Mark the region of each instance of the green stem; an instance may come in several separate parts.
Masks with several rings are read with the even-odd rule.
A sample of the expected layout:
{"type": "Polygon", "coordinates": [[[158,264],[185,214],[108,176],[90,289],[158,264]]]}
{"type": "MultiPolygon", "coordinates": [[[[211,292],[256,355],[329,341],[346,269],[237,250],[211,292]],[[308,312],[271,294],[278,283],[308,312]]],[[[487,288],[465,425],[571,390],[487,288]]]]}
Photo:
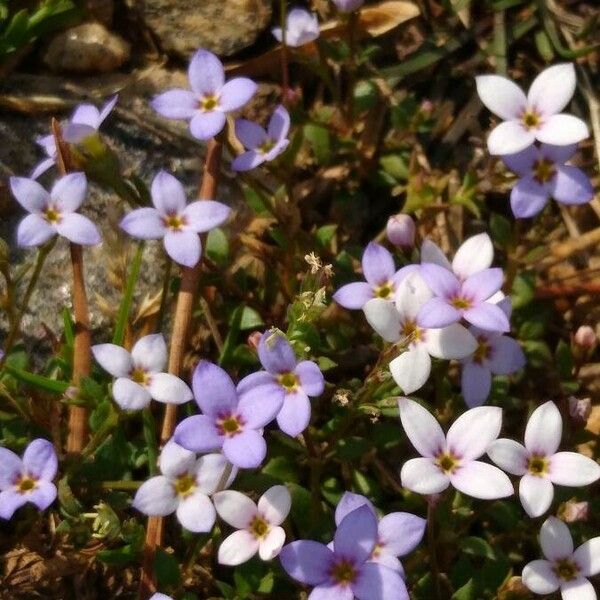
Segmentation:
{"type": "Polygon", "coordinates": [[[101,488],[106,489],[127,490],[126,491],[132,490],[136,490],[145,482],[141,481],[133,481],[121,480],[119,481],[105,481],[101,482],[101,488]]]}
{"type": "Polygon", "coordinates": [[[500,75],[506,76],[507,72],[507,44],[505,18],[505,10],[500,10],[494,13],[494,54],[496,61],[496,72],[500,75]]]}
{"type": "Polygon", "coordinates": [[[430,500],[428,504],[427,515],[427,528],[428,548],[430,564],[430,568],[434,587],[436,600],[442,600],[440,585],[439,566],[437,560],[435,536],[435,504],[430,500]]]}
{"type": "Polygon", "coordinates": [[[172,268],[172,259],[167,256],[161,297],[161,301],[157,318],[156,329],[161,330],[168,299],[171,276],[172,268]]]}
{"type": "Polygon", "coordinates": [[[144,439],[147,447],[148,461],[149,475],[154,476],[158,474],[158,450],[155,421],[149,406],[142,409],[142,422],[144,439]]]}

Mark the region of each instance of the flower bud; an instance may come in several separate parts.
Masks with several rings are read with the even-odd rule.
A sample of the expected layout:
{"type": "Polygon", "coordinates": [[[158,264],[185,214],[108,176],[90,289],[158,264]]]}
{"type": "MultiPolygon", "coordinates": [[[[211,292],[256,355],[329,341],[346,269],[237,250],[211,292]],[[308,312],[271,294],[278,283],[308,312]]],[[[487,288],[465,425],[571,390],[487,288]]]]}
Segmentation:
{"type": "Polygon", "coordinates": [[[248,346],[253,350],[256,351],[258,350],[259,343],[261,339],[263,333],[256,331],[254,332],[248,336],[247,341],[248,346]]]}
{"type": "Polygon", "coordinates": [[[577,502],[570,500],[563,505],[561,513],[561,518],[567,523],[572,523],[580,521],[587,521],[589,513],[589,505],[587,501],[577,502]]]}
{"type": "Polygon", "coordinates": [[[583,325],[578,328],[575,334],[573,339],[574,343],[582,348],[591,352],[596,347],[597,343],[597,338],[593,328],[587,325],[583,325]]]}
{"type": "Polygon", "coordinates": [[[405,214],[400,213],[389,218],[387,223],[386,230],[387,236],[390,242],[397,246],[411,247],[414,245],[415,235],[415,226],[414,222],[410,216],[405,214]]]}
{"type": "Polygon", "coordinates": [[[332,0],[335,5],[339,11],[344,12],[352,12],[356,10],[361,7],[365,0],[332,0]]]}
{"type": "Polygon", "coordinates": [[[575,423],[585,425],[591,413],[591,398],[579,398],[572,396],[568,400],[568,406],[569,414],[575,423]]]}

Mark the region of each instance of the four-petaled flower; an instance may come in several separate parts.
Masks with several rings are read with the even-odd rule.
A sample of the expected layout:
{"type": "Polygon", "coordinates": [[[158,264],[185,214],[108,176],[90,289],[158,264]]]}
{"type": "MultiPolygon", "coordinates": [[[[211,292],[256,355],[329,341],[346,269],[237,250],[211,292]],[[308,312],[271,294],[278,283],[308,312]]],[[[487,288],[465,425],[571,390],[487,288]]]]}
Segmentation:
{"type": "Polygon", "coordinates": [[[502,412],[499,407],[479,407],[466,411],[453,423],[445,436],[437,420],[424,408],[416,402],[407,398],[399,398],[400,417],[405,432],[412,444],[422,457],[408,460],[403,466],[400,474],[402,485],[413,492],[428,495],[441,492],[451,485],[466,495],[481,499],[494,499],[508,497],[514,493],[513,486],[506,474],[496,467],[476,460],[484,454],[491,442],[497,438],[501,428],[502,412]]]}
{"type": "Polygon", "coordinates": [[[552,502],[554,494],[553,484],[572,487],[588,485],[600,478],[600,466],[592,459],[575,452],[557,452],[562,436],[562,420],[559,410],[553,402],[548,401],[533,412],[526,426],[524,446],[511,439],[499,439],[490,444],[487,450],[488,455],[500,468],[514,475],[521,476],[519,487],[519,496],[524,509],[530,517],[539,517],[548,510],[552,502]]]}
{"type": "Polygon", "coordinates": [[[0,518],[11,519],[15,511],[28,502],[32,503],[40,510],[45,510],[55,499],[58,491],[52,481],[56,476],[58,465],[56,453],[52,444],[44,439],[35,439],[25,449],[22,459],[13,452],[5,448],[0,448],[0,518]]]}
{"type": "Polygon", "coordinates": [[[213,498],[214,505],[220,517],[230,525],[238,529],[224,540],[218,550],[218,560],[220,564],[232,566],[242,564],[258,553],[261,559],[266,561],[271,560],[278,555],[285,541],[285,532],[281,525],[288,515],[291,505],[291,497],[287,488],[282,485],[276,485],[267,490],[261,497],[257,504],[240,492],[231,490],[218,492],[213,498]]]}
{"type": "Polygon", "coordinates": [[[186,204],[185,190],[180,182],[173,176],[165,171],[160,171],[153,180],[151,188],[151,195],[154,208],[147,207],[134,210],[126,215],[119,225],[131,236],[143,239],[162,239],[167,254],[176,262],[187,267],[194,267],[200,259],[202,247],[198,234],[207,232],[223,223],[231,212],[228,206],[213,200],[200,200],[186,204]]]}
{"type": "MultiPolygon", "coordinates": [[[[317,15],[301,8],[293,8],[288,13],[286,18],[285,33],[285,45],[292,47],[299,47],[313,41],[319,37],[320,31],[317,15]]],[[[281,27],[274,27],[271,31],[274,36],[279,42],[283,42],[283,33],[281,27]]]]}
{"type": "Polygon", "coordinates": [[[362,256],[362,269],[366,282],[357,282],[344,285],[333,294],[333,299],[344,308],[351,309],[362,309],[368,300],[375,298],[382,298],[389,301],[395,301],[395,295],[397,287],[405,276],[410,272],[419,268],[413,264],[396,270],[393,257],[386,248],[374,242],[369,242],[362,256]]]}
{"type": "Polygon", "coordinates": [[[574,65],[569,63],[552,66],[542,71],[534,80],[526,96],[520,87],[507,78],[496,75],[483,75],[476,78],[477,91],[482,102],[490,111],[505,120],[495,127],[487,140],[489,152],[493,155],[513,154],[525,149],[537,140],[543,143],[561,146],[575,144],[589,136],[588,127],[582,120],[572,115],[560,113],[570,101],[575,89],[576,83],[574,65]]]}
{"type": "Polygon", "coordinates": [[[241,395],[255,388],[259,388],[264,397],[275,397],[282,403],[277,418],[277,423],[283,432],[293,437],[305,430],[309,423],[311,414],[311,407],[309,397],[317,397],[324,391],[324,378],[316,363],[306,360],[298,362],[293,349],[282,333],[275,331],[267,331],[261,336],[258,346],[258,353],[260,361],[265,370],[251,374],[241,380],[237,387],[237,393],[241,395]]]}
{"type": "Polygon", "coordinates": [[[516,154],[501,156],[505,165],[519,176],[519,180],[511,191],[510,200],[513,213],[517,218],[527,218],[538,214],[544,207],[551,197],[562,204],[571,205],[588,203],[593,197],[594,193],[592,184],[586,174],[576,167],[564,164],[575,154],[577,148],[576,144],[565,146],[554,146],[543,143],[540,147],[532,146],[516,154]]]}
{"type": "Polygon", "coordinates": [[[87,192],[87,180],[84,173],[70,173],[56,180],[49,194],[36,180],[20,177],[10,177],[10,184],[12,193],[22,207],[30,213],[19,224],[17,232],[17,243],[21,246],[29,247],[42,245],[57,234],[76,244],[85,245],[95,245],[101,242],[101,236],[96,226],[92,221],[76,212],[84,200],[87,192]]]}
{"type": "Polygon", "coordinates": [[[228,476],[227,471],[229,467],[226,459],[220,454],[207,454],[198,458],[194,453],[179,446],[170,440],[162,450],[159,460],[161,475],[152,477],[143,483],[137,491],[133,501],[133,507],[148,516],[166,516],[175,512],[178,520],[185,529],[196,533],[211,531],[216,518],[215,509],[209,497],[220,487],[227,487],[235,479],[235,470],[228,476]]]}
{"type": "MultiPolygon", "coordinates": [[[[476,340],[477,346],[473,353],[462,359],[461,390],[466,404],[471,408],[483,404],[489,395],[491,389],[492,375],[506,375],[516,372],[524,366],[526,362],[524,352],[515,340],[498,332],[484,330],[476,327],[470,327],[469,330],[476,340]]],[[[510,298],[505,298],[497,304],[505,313],[510,319],[511,307],[510,298]]]]}
{"type": "Polygon", "coordinates": [[[170,90],[157,96],[152,100],[151,105],[158,113],[167,118],[179,120],[190,120],[190,130],[193,136],[201,140],[206,140],[215,136],[222,130],[226,122],[226,114],[241,108],[250,100],[256,91],[257,85],[252,80],[242,77],[234,78],[226,82],[223,66],[218,57],[206,50],[198,49],[192,58],[187,71],[191,90],[179,89],[170,90]]]}
{"type": "Polygon", "coordinates": [[[583,544],[575,550],[572,538],[568,528],[563,522],[554,517],[549,517],[542,526],[540,532],[540,543],[545,560],[534,560],[525,566],[522,573],[522,581],[530,591],[542,595],[551,594],[560,589],[562,600],[597,600],[594,586],[587,578],[600,573],[600,537],[594,537],[583,544]]]}
{"type": "Polygon", "coordinates": [[[288,111],[280,104],[272,115],[266,130],[256,123],[243,119],[237,119],[235,123],[235,132],[237,137],[247,150],[235,158],[231,165],[233,171],[245,171],[250,170],[265,162],[271,161],[281,154],[287,147],[289,143],[287,137],[290,125],[290,117],[288,111]]]}
{"type": "Polygon", "coordinates": [[[163,372],[167,362],[167,348],[162,334],[152,334],[141,338],[136,342],[130,352],[120,346],[110,343],[96,345],[91,348],[97,362],[116,379],[112,387],[114,401],[124,410],[139,410],[148,405],[152,399],[169,404],[181,404],[193,399],[192,392],[186,383],[174,375],[163,372]]]}
{"type": "Polygon", "coordinates": [[[378,529],[376,517],[368,506],[363,505],[348,513],[341,521],[336,531],[332,547],[310,540],[301,540],[290,543],[283,548],[280,554],[281,563],[285,571],[294,579],[306,585],[315,586],[309,598],[321,600],[351,600],[356,597],[360,600],[408,600],[409,596],[404,582],[399,572],[371,559],[378,540],[378,529]]]}
{"type": "MultiPolygon", "coordinates": [[[[66,142],[76,144],[95,134],[113,109],[118,99],[118,95],[115,95],[106,102],[103,107],[99,110],[93,105],[89,104],[81,104],[75,110],[67,123],[62,126],[62,137],[66,142]]],[[[48,135],[41,136],[36,139],[36,143],[43,148],[48,158],[41,161],[34,169],[31,174],[31,179],[36,179],[55,164],[57,154],[55,140],[53,133],[48,135]]]]}
{"type": "Polygon", "coordinates": [[[460,359],[474,352],[477,344],[475,338],[462,325],[455,323],[447,327],[431,329],[420,327],[417,323],[417,316],[421,308],[433,295],[417,272],[410,274],[401,282],[396,295],[396,304],[377,298],[368,301],[364,307],[365,316],[371,325],[386,341],[405,343],[407,349],[389,364],[390,371],[396,382],[406,395],[420,389],[428,380],[431,370],[431,357],[446,359],[460,359]]]}
{"type": "Polygon", "coordinates": [[[275,418],[282,405],[282,397],[274,395],[263,397],[260,387],[249,390],[239,397],[233,382],[227,373],[219,367],[207,361],[200,361],[194,372],[192,385],[195,399],[203,414],[185,418],[176,428],[174,438],[177,443],[190,450],[200,453],[221,449],[230,462],[239,468],[257,468],[266,456],[266,443],[263,437],[262,428],[275,418]]]}
{"type": "MultiPolygon", "coordinates": [[[[398,557],[404,556],[416,548],[421,541],[425,532],[426,520],[413,514],[402,512],[392,512],[378,520],[378,534],[377,541],[369,560],[380,563],[399,572],[404,576],[404,569],[398,557]]],[[[338,527],[342,521],[349,513],[363,505],[367,506],[377,518],[375,508],[367,498],[361,495],[350,492],[345,492],[338,504],[335,511],[335,522],[338,527]]]]}

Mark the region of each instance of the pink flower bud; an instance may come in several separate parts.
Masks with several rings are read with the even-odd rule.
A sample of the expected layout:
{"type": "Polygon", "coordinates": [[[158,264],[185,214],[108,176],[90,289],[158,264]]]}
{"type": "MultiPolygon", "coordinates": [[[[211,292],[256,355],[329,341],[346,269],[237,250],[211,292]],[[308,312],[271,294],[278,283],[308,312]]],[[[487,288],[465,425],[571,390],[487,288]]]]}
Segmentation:
{"type": "Polygon", "coordinates": [[[597,343],[597,338],[593,328],[587,325],[583,325],[578,328],[575,334],[573,339],[575,344],[583,348],[588,350],[592,350],[596,347],[597,343]]]}
{"type": "Polygon", "coordinates": [[[572,396],[568,400],[569,415],[575,422],[580,424],[585,425],[591,413],[591,398],[579,398],[572,396]]]}
{"type": "Polygon", "coordinates": [[[247,339],[247,343],[250,347],[252,350],[257,351],[259,343],[261,339],[262,335],[260,332],[256,331],[249,335],[247,339]]]}
{"type": "Polygon", "coordinates": [[[429,114],[433,112],[434,106],[433,102],[432,101],[428,99],[424,99],[421,103],[420,108],[421,113],[425,113],[429,114]]]}
{"type": "Polygon", "coordinates": [[[562,519],[567,523],[572,523],[580,521],[587,521],[589,512],[589,504],[585,501],[579,502],[569,501],[565,503],[562,512],[562,519]]]}
{"type": "Polygon", "coordinates": [[[386,230],[387,236],[390,242],[397,246],[401,246],[410,247],[414,245],[415,233],[415,226],[414,222],[410,216],[405,214],[398,214],[389,218],[387,223],[386,230]]]}

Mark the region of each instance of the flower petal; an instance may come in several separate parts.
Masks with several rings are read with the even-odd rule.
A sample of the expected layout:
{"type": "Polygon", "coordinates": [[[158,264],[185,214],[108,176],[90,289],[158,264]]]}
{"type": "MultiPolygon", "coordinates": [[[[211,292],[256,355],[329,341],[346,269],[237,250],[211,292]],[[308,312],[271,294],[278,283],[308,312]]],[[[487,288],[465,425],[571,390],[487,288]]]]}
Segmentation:
{"type": "Polygon", "coordinates": [[[420,275],[418,270],[413,272],[409,272],[401,282],[397,289],[396,296],[396,307],[401,316],[405,319],[413,321],[417,318],[419,311],[424,304],[433,297],[433,293],[420,275]]]}
{"type": "Polygon", "coordinates": [[[293,393],[285,395],[281,408],[277,415],[277,422],[280,429],[285,433],[291,437],[295,437],[304,431],[309,425],[311,414],[311,404],[309,398],[301,389],[293,393]]]}
{"type": "Polygon", "coordinates": [[[424,345],[430,355],[436,358],[447,359],[461,359],[472,354],[477,349],[477,342],[473,334],[460,324],[456,323],[440,329],[428,329],[424,335],[424,345]]]}
{"type": "Polygon", "coordinates": [[[50,196],[59,212],[75,212],[80,206],[86,197],[87,189],[87,181],[85,173],[79,172],[66,174],[56,181],[51,190],[50,196]]]}
{"type": "Polygon", "coordinates": [[[448,488],[450,481],[447,475],[443,473],[431,458],[417,458],[407,461],[402,467],[400,475],[402,486],[407,489],[419,494],[429,495],[439,493],[448,488]]]}
{"type": "Polygon", "coordinates": [[[267,156],[264,154],[254,150],[250,150],[239,155],[232,161],[231,168],[233,171],[240,172],[251,170],[263,163],[267,160],[267,156]]]}
{"type": "Polygon", "coordinates": [[[461,313],[444,299],[439,297],[434,297],[425,303],[419,312],[417,319],[417,323],[421,328],[430,329],[435,329],[444,328],[458,322],[461,318],[461,313]]]}
{"type": "Polygon", "coordinates": [[[15,198],[24,209],[31,213],[38,213],[43,211],[46,207],[50,198],[48,193],[36,180],[23,177],[13,177],[9,179],[12,193],[15,198]]]}
{"type": "Polygon", "coordinates": [[[535,409],[531,415],[528,421],[525,432],[525,446],[530,453],[542,456],[550,456],[554,454],[558,448],[562,437],[562,418],[558,409],[552,401],[548,401],[535,409]]]}
{"type": "Polygon", "coordinates": [[[27,500],[32,503],[41,511],[42,511],[49,507],[55,500],[57,496],[57,488],[53,483],[46,481],[42,481],[32,490],[26,496],[27,500]]]}
{"type": "Polygon", "coordinates": [[[72,242],[81,245],[98,245],[101,241],[101,236],[99,231],[95,224],[88,218],[77,213],[67,213],[62,215],[60,222],[56,224],[56,229],[58,233],[72,242]]]}
{"type": "Polygon", "coordinates": [[[447,433],[447,449],[463,460],[475,460],[484,454],[491,443],[498,437],[502,423],[502,409],[498,407],[481,406],[468,410],[454,421],[447,433]]]}
{"type": "Polygon", "coordinates": [[[150,403],[151,399],[150,393],[143,387],[139,384],[126,377],[120,377],[113,383],[112,390],[112,394],[115,401],[123,410],[139,410],[145,407],[150,403]]]}
{"type": "Polygon", "coordinates": [[[134,210],[125,215],[119,226],[131,236],[140,239],[158,239],[163,237],[167,231],[163,221],[158,212],[155,208],[147,207],[134,210]]]}
{"type": "Polygon", "coordinates": [[[314,397],[321,395],[324,390],[325,382],[323,374],[317,364],[311,361],[306,360],[298,363],[293,371],[299,379],[302,390],[309,396],[314,397]]]}
{"type": "Polygon", "coordinates": [[[256,123],[245,119],[236,119],[235,124],[235,135],[247,150],[254,150],[265,142],[267,135],[265,129],[256,123]]]}
{"type": "Polygon", "coordinates": [[[555,574],[551,563],[545,560],[536,560],[527,564],[524,568],[522,574],[522,581],[529,590],[537,594],[549,594],[557,590],[560,586],[560,581],[555,574]]]}
{"type": "Polygon", "coordinates": [[[191,472],[196,462],[196,458],[195,453],[182,447],[170,439],[162,450],[159,457],[159,466],[161,473],[171,480],[176,478],[186,473],[191,472]]]}
{"type": "Polygon", "coordinates": [[[151,193],[152,201],[159,214],[164,217],[174,215],[178,215],[182,213],[186,206],[186,195],[183,186],[177,178],[165,171],[161,169],[154,178],[151,185],[151,193]]]}
{"type": "Polygon", "coordinates": [[[17,232],[17,244],[22,247],[29,247],[41,245],[45,243],[56,234],[56,230],[47,223],[45,219],[37,214],[29,214],[19,224],[17,232]]]}
{"type": "Polygon", "coordinates": [[[506,121],[496,126],[491,132],[487,139],[488,151],[493,155],[502,155],[518,153],[534,143],[536,138],[535,133],[531,130],[527,130],[517,121],[506,121]]]}
{"type": "Polygon", "coordinates": [[[209,497],[197,489],[193,493],[181,500],[177,508],[176,513],[177,518],[181,525],[189,531],[197,533],[209,532],[212,528],[216,519],[216,514],[215,509],[209,497]]]}
{"type": "Polygon", "coordinates": [[[534,144],[515,154],[508,154],[501,156],[501,159],[508,168],[520,177],[524,177],[531,174],[534,165],[540,156],[540,151],[534,144]]]}
{"type": "Polygon", "coordinates": [[[333,552],[323,544],[310,540],[299,540],[286,545],[282,550],[279,556],[282,567],[287,572],[289,576],[301,583],[312,586],[316,586],[323,583],[329,579],[329,572],[334,556],[333,552]]]}
{"type": "Polygon", "coordinates": [[[188,90],[178,89],[173,89],[155,96],[150,103],[151,107],[162,116],[166,118],[180,120],[187,120],[192,118],[198,112],[198,99],[195,93],[188,90]]]}
{"type": "Polygon", "coordinates": [[[399,341],[401,328],[400,321],[400,315],[394,304],[382,298],[374,298],[367,301],[363,308],[366,319],[373,329],[386,341],[391,342],[399,341]]]}
{"type": "Polygon", "coordinates": [[[564,204],[571,205],[581,204],[589,202],[594,197],[594,191],[590,180],[586,174],[581,170],[575,167],[567,165],[561,165],[556,167],[556,175],[549,183],[550,193],[555,200],[564,204]]]}
{"type": "Polygon", "coordinates": [[[8,489],[0,492],[0,518],[7,520],[11,519],[16,510],[28,502],[28,497],[12,489],[8,489]]]}
{"type": "Polygon", "coordinates": [[[223,112],[215,110],[210,112],[196,113],[190,121],[190,133],[196,138],[202,140],[207,140],[217,135],[224,127],[226,120],[225,114],[223,112]]]}
{"type": "Polygon", "coordinates": [[[257,515],[258,511],[256,504],[249,498],[242,493],[234,490],[226,490],[215,493],[213,497],[214,506],[221,519],[222,519],[230,525],[238,529],[246,529],[257,515]]]}
{"type": "Polygon", "coordinates": [[[549,195],[547,189],[530,175],[528,175],[518,181],[511,191],[510,200],[512,210],[515,216],[519,218],[528,218],[536,215],[543,209],[547,202],[549,195]]]}
{"type": "Polygon", "coordinates": [[[154,400],[168,404],[172,404],[176,405],[185,403],[193,399],[192,391],[184,381],[174,375],[167,373],[155,373],[151,376],[148,388],[151,396],[154,400]]]}
{"type": "Polygon", "coordinates": [[[451,271],[453,269],[451,264],[441,249],[432,241],[426,238],[421,245],[420,254],[420,261],[422,264],[427,263],[432,263],[451,271]]]}
{"type": "Polygon", "coordinates": [[[525,356],[519,344],[513,339],[507,336],[501,335],[490,340],[491,351],[491,355],[488,360],[489,367],[494,374],[501,375],[505,375],[513,373],[525,366],[526,362],[525,356]]]}
{"type": "Polygon", "coordinates": [[[567,114],[556,114],[549,117],[536,132],[536,138],[543,143],[555,145],[566,145],[575,144],[589,137],[589,130],[585,122],[577,117],[567,114]]]}
{"type": "Polygon", "coordinates": [[[240,468],[257,468],[265,458],[267,449],[265,440],[259,432],[254,430],[246,430],[241,433],[231,438],[226,438],[223,443],[223,451],[225,455],[231,463],[240,468]]]}
{"type": "Polygon", "coordinates": [[[213,419],[205,415],[195,415],[185,419],[178,424],[174,433],[173,440],[178,444],[189,450],[199,453],[209,452],[219,449],[223,444],[223,438],[218,432],[215,426],[213,419]]]}
{"type": "Polygon", "coordinates": [[[36,179],[40,177],[44,173],[50,169],[55,163],[55,158],[51,157],[39,162],[34,168],[31,172],[30,177],[32,179],[36,179]]]}
{"type": "Polygon", "coordinates": [[[231,468],[231,466],[223,455],[215,453],[213,454],[206,454],[197,459],[193,467],[196,477],[198,489],[206,495],[211,495],[217,490],[219,486],[227,487],[232,483],[237,471],[231,468]],[[224,486],[222,481],[227,471],[231,471],[229,477],[225,482],[224,486]]]}
{"type": "Polygon", "coordinates": [[[526,473],[521,479],[519,485],[519,496],[523,507],[529,517],[534,518],[541,516],[550,508],[554,495],[554,489],[552,483],[548,478],[535,475],[530,473],[526,473]]]}
{"type": "Polygon", "coordinates": [[[280,390],[282,395],[285,393],[282,387],[277,382],[277,377],[265,371],[257,371],[259,372],[252,373],[241,379],[237,385],[236,390],[239,397],[246,392],[254,388],[266,385],[271,387],[274,383],[280,390]]]}
{"type": "Polygon", "coordinates": [[[259,549],[259,542],[249,531],[243,530],[238,530],[227,537],[221,544],[218,551],[218,562],[223,565],[234,566],[239,565],[246,562],[256,554],[259,549]]]}
{"type": "Polygon", "coordinates": [[[460,279],[465,279],[476,273],[488,269],[491,265],[494,255],[494,251],[492,241],[487,233],[482,233],[477,235],[472,236],[465,240],[457,250],[452,263],[452,270],[460,279]]]}
{"type": "Polygon", "coordinates": [[[27,447],[23,455],[22,462],[24,471],[33,478],[37,480],[52,481],[56,476],[58,466],[58,462],[55,448],[51,442],[45,439],[38,438],[32,441],[27,447]]]}
{"type": "Polygon", "coordinates": [[[399,412],[402,425],[407,436],[416,450],[423,456],[430,458],[437,456],[446,446],[446,439],[440,425],[434,416],[426,409],[415,401],[408,398],[400,398],[398,402],[399,412]]]}
{"type": "Polygon", "coordinates": [[[289,342],[283,333],[276,330],[263,332],[258,345],[258,356],[263,367],[269,372],[273,374],[278,374],[287,373],[293,371],[297,363],[296,356],[289,342]]]}
{"type": "Polygon", "coordinates": [[[409,600],[408,592],[404,581],[399,573],[381,564],[373,562],[368,562],[360,569],[360,573],[357,581],[351,585],[354,594],[358,600],[409,600]]]}
{"type": "Polygon", "coordinates": [[[483,75],[476,77],[476,86],[478,95],[482,102],[491,112],[505,120],[517,119],[525,108],[527,99],[522,89],[516,84],[508,78],[496,75],[483,75]]]}
{"type": "Polygon", "coordinates": [[[362,282],[354,282],[343,286],[334,293],[333,298],[338,304],[347,309],[361,309],[366,303],[368,301],[374,297],[374,293],[373,289],[368,283],[362,282]]]}
{"type": "Polygon", "coordinates": [[[549,479],[555,484],[559,485],[576,487],[589,485],[600,478],[600,465],[594,460],[576,452],[559,452],[550,457],[549,479]]]}
{"type": "Polygon", "coordinates": [[[505,473],[496,467],[479,461],[472,461],[462,465],[455,473],[448,475],[452,484],[456,489],[465,494],[475,498],[488,500],[508,497],[514,494],[514,489],[512,483],[505,473]]]}
{"type": "Polygon", "coordinates": [[[248,78],[243,77],[239,77],[230,80],[222,87],[220,98],[220,108],[225,112],[231,112],[239,109],[246,105],[255,94],[258,87],[255,82],[248,78]]]}
{"type": "Polygon", "coordinates": [[[431,359],[426,349],[421,344],[406,351],[390,362],[389,367],[392,376],[397,384],[405,394],[409,394],[421,388],[428,380],[431,370],[431,359]]]}
{"type": "Polygon", "coordinates": [[[461,381],[461,391],[466,404],[471,408],[480,406],[485,402],[489,395],[492,381],[490,368],[475,362],[467,362],[462,366],[461,381]]]}
{"type": "Polygon", "coordinates": [[[365,505],[369,507],[374,515],[377,515],[373,505],[365,496],[346,491],[342,496],[336,507],[335,514],[335,523],[337,527],[340,524],[344,517],[361,506],[365,505]]]}
{"type": "Polygon", "coordinates": [[[489,331],[506,332],[510,330],[510,324],[508,319],[502,309],[496,305],[488,302],[483,302],[463,312],[464,319],[479,328],[489,331]]]}
{"type": "Polygon", "coordinates": [[[162,372],[167,363],[167,347],[163,334],[150,334],[139,339],[134,345],[131,352],[131,357],[135,366],[143,369],[152,373],[162,372]]]}
{"type": "Polygon", "coordinates": [[[420,543],[423,538],[427,522],[426,519],[417,516],[406,512],[395,512],[384,516],[380,521],[378,526],[379,538],[384,545],[386,551],[396,556],[403,556],[414,550],[420,543]]]}
{"type": "Polygon", "coordinates": [[[119,98],[119,94],[115,94],[105,102],[100,111],[99,116],[97,129],[113,110],[119,98]]]}
{"type": "Polygon", "coordinates": [[[192,386],[195,398],[202,412],[208,415],[215,416],[222,412],[234,410],[238,403],[238,397],[233,382],[227,373],[220,367],[208,361],[201,360],[195,368],[192,379],[192,386]]]}
{"type": "Polygon", "coordinates": [[[347,586],[342,586],[336,583],[331,584],[321,585],[314,588],[309,595],[307,600],[354,600],[355,596],[351,588],[347,586]]]}
{"type": "Polygon", "coordinates": [[[18,455],[6,448],[0,447],[0,490],[4,490],[12,486],[16,480],[21,476],[23,470],[22,466],[22,462],[18,455]]]}
{"type": "Polygon", "coordinates": [[[170,480],[164,476],[157,476],[149,479],[142,484],[136,493],[132,504],[134,508],[146,515],[153,516],[165,516],[171,514],[176,510],[178,503],[174,488],[170,480]]]}
{"type": "Polygon", "coordinates": [[[274,111],[270,119],[267,130],[268,136],[273,140],[282,140],[286,138],[288,134],[290,126],[290,117],[289,113],[283,105],[278,105],[274,111]]]}
{"type": "Polygon", "coordinates": [[[551,516],[543,523],[540,532],[540,543],[544,556],[551,561],[563,559],[573,554],[573,541],[567,525],[555,517],[551,516]]]}
{"type": "Polygon", "coordinates": [[[201,253],[201,243],[198,234],[192,231],[167,231],[164,237],[164,246],[167,253],[174,261],[181,265],[191,268],[195,266],[200,259],[201,253]]]}
{"type": "Polygon", "coordinates": [[[462,286],[463,293],[472,298],[477,302],[485,301],[498,291],[502,286],[504,277],[502,269],[498,268],[489,268],[477,272],[469,276],[464,282],[462,286]]]}
{"type": "Polygon", "coordinates": [[[243,418],[246,427],[252,429],[258,429],[263,427],[272,421],[280,411],[284,400],[280,392],[280,388],[275,385],[268,385],[250,389],[241,396],[238,406],[239,415],[243,418]]]}
{"type": "Polygon", "coordinates": [[[421,265],[419,273],[425,282],[436,296],[443,298],[450,298],[459,293],[461,287],[459,281],[454,273],[443,267],[432,263],[425,263],[421,265]]]}
{"type": "Polygon", "coordinates": [[[396,271],[393,257],[387,249],[378,243],[370,242],[365,249],[362,258],[362,266],[363,274],[367,282],[372,286],[379,286],[388,282],[393,278],[396,271]]]}
{"type": "Polygon", "coordinates": [[[334,550],[337,555],[343,556],[354,561],[358,564],[361,564],[369,558],[377,541],[377,519],[369,507],[364,504],[346,515],[337,528],[334,537],[334,550]]]}
{"type": "Polygon", "coordinates": [[[524,446],[511,439],[502,438],[494,441],[487,447],[487,454],[493,462],[503,470],[513,475],[522,476],[527,472],[527,462],[529,457],[529,453],[524,446]]]}
{"type": "Polygon", "coordinates": [[[591,582],[584,578],[578,578],[575,580],[561,584],[561,596],[562,600],[597,600],[597,597],[594,585],[591,582]]]}
{"type": "Polygon", "coordinates": [[[213,95],[219,92],[223,86],[225,81],[225,76],[222,63],[216,55],[202,48],[194,52],[188,68],[188,76],[191,89],[197,94],[206,95],[213,95]]]}
{"type": "Polygon", "coordinates": [[[257,504],[258,510],[267,521],[272,525],[279,526],[288,516],[291,506],[291,496],[289,490],[283,485],[277,485],[270,488],[262,495],[257,504]]]}
{"type": "Polygon", "coordinates": [[[575,91],[576,81],[574,65],[571,63],[563,63],[548,67],[538,74],[532,83],[528,92],[527,99],[528,105],[545,116],[553,115],[560,112],[565,108],[571,99],[575,91]]]}
{"type": "Polygon", "coordinates": [[[266,561],[271,560],[279,554],[284,543],[286,537],[284,529],[281,527],[273,527],[259,544],[259,555],[262,560],[266,561]]]}
{"type": "Polygon", "coordinates": [[[201,200],[189,204],[183,212],[183,216],[186,218],[189,228],[198,233],[202,233],[207,232],[224,223],[227,219],[231,211],[229,207],[219,202],[211,200],[201,200]]]}
{"type": "Polygon", "coordinates": [[[95,359],[103,369],[114,377],[127,377],[133,368],[132,358],[129,352],[122,347],[111,343],[93,345],[91,349],[95,359]]]}
{"type": "Polygon", "coordinates": [[[582,574],[586,577],[594,576],[600,572],[600,537],[594,537],[581,545],[574,551],[573,558],[576,562],[582,571],[582,574]]]}

